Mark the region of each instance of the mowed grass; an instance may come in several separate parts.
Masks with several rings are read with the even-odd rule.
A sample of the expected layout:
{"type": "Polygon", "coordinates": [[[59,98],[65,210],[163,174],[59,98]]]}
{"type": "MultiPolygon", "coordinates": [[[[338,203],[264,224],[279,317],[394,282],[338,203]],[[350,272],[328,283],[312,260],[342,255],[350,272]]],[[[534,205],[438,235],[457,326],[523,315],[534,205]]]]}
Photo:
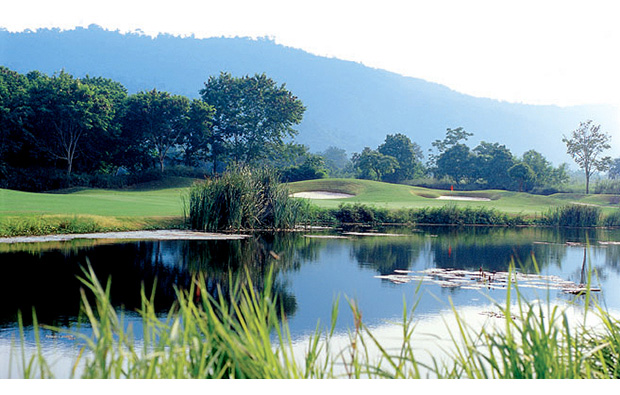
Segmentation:
{"type": "Polygon", "coordinates": [[[0,236],[29,235],[56,233],[81,233],[99,231],[154,229],[178,227],[183,224],[183,197],[193,180],[175,180],[174,186],[158,183],[143,185],[138,188],[125,190],[81,189],[59,193],[34,193],[0,189],[0,236]]]}
{"type": "MultiPolygon", "coordinates": [[[[184,226],[184,196],[188,195],[190,185],[196,180],[178,178],[173,180],[144,184],[132,189],[115,190],[83,189],[52,193],[33,193],[0,189],[0,236],[29,235],[59,233],[81,233],[106,231],[174,228],[184,226]]],[[[601,207],[603,213],[618,213],[619,195],[598,195],[560,194],[544,196],[497,190],[475,191],[445,191],[365,180],[349,179],[321,179],[287,184],[291,192],[325,191],[352,194],[352,198],[323,200],[311,199],[312,203],[321,208],[336,208],[343,203],[357,203],[387,209],[438,207],[449,205],[492,208],[510,214],[519,214],[532,217],[546,213],[551,209],[573,203],[589,204],[601,207]],[[490,201],[457,201],[436,199],[442,195],[464,196],[486,198],[490,201]]]]}
{"type": "Polygon", "coordinates": [[[392,209],[432,207],[439,207],[451,204],[458,206],[485,207],[492,208],[509,213],[528,215],[533,215],[546,212],[551,208],[563,206],[570,203],[594,204],[601,207],[604,212],[618,209],[617,196],[607,195],[601,195],[559,194],[547,196],[516,192],[497,190],[471,191],[446,191],[366,180],[348,179],[324,179],[296,182],[288,185],[293,193],[298,192],[322,191],[344,193],[355,195],[354,197],[339,199],[311,199],[312,203],[325,208],[335,208],[344,203],[357,203],[392,209]],[[470,201],[442,200],[437,198],[442,195],[491,199],[487,201],[470,201]]]}
{"type": "Polygon", "coordinates": [[[150,217],[181,216],[183,212],[181,195],[188,189],[182,188],[167,189],[144,191],[123,191],[92,189],[87,189],[71,193],[56,194],[48,193],[35,193],[7,190],[0,190],[0,215],[7,216],[40,215],[65,214],[72,215],[83,214],[120,217],[150,217]]]}

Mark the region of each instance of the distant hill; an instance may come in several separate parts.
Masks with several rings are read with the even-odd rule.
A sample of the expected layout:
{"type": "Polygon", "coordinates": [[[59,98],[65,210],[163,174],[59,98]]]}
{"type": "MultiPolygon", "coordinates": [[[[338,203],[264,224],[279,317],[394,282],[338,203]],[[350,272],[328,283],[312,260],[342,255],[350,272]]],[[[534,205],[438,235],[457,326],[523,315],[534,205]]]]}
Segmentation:
{"type": "MultiPolygon", "coordinates": [[[[62,69],[77,76],[103,76],[123,83],[131,93],[154,88],[195,98],[208,77],[226,70],[237,76],[264,72],[279,83],[284,83],[307,107],[297,141],[309,145],[312,151],[320,151],[331,145],[346,149],[349,154],[361,151],[366,145],[374,148],[384,140],[386,134],[405,133],[426,151],[433,140],[444,138],[446,128],[463,127],[475,135],[470,141],[472,146],[482,141],[505,143],[517,156],[529,149],[536,149],[557,164],[570,161],[561,140],[563,134],[568,134],[586,119],[592,119],[606,131],[620,138],[619,120],[614,108],[605,106],[585,106],[565,107],[515,104],[461,94],[441,85],[368,67],[352,62],[316,56],[300,50],[282,46],[266,39],[226,38],[195,39],[163,35],[153,38],[136,33],[124,34],[105,30],[97,26],[66,31],[49,29],[16,33],[0,30],[0,64],[22,73],[36,69],[49,75],[62,69]]],[[[620,156],[617,150],[611,156],[620,156]]]]}

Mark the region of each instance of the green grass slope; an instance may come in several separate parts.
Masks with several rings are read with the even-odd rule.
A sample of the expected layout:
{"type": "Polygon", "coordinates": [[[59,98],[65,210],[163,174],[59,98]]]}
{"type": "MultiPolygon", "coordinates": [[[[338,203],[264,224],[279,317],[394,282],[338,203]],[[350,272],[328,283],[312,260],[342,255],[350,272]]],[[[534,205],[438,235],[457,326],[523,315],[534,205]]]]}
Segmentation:
{"type": "Polygon", "coordinates": [[[324,200],[318,199],[311,199],[313,203],[320,207],[333,208],[343,203],[358,203],[396,209],[401,208],[439,207],[449,204],[460,206],[482,206],[496,209],[510,213],[518,213],[529,215],[545,212],[551,208],[565,205],[571,203],[593,204],[601,207],[606,210],[618,207],[617,197],[606,195],[595,195],[561,194],[546,196],[499,190],[471,191],[446,191],[366,180],[348,179],[324,179],[297,182],[288,184],[293,193],[298,192],[320,191],[344,193],[355,195],[349,198],[324,200]],[[437,198],[442,195],[447,196],[473,197],[491,199],[488,201],[469,201],[441,200],[437,198]]]}
{"type": "Polygon", "coordinates": [[[0,236],[35,235],[58,233],[82,233],[106,231],[156,229],[177,227],[183,224],[183,197],[193,180],[188,179],[145,184],[131,189],[121,190],[107,190],[82,188],[51,193],[34,193],[0,189],[0,236]]]}
{"type": "Polygon", "coordinates": [[[181,196],[187,190],[183,188],[172,188],[171,189],[128,191],[86,189],[71,193],[35,193],[7,190],[0,190],[0,216],[47,215],[54,215],[58,214],[75,215],[82,214],[121,217],[129,216],[138,217],[155,217],[182,216],[182,203],[181,196]]]}
{"type": "MultiPolygon", "coordinates": [[[[146,184],[124,190],[78,189],[48,193],[33,193],[0,189],[0,236],[60,233],[80,233],[111,230],[130,230],[177,227],[183,224],[183,198],[194,179],[176,179],[146,184]]],[[[349,179],[321,179],[288,184],[292,192],[324,191],[352,194],[351,198],[323,200],[313,198],[311,203],[324,208],[336,208],[342,203],[358,203],[388,209],[438,207],[450,205],[494,208],[503,212],[533,216],[546,212],[550,209],[572,203],[596,205],[607,212],[618,211],[619,195],[598,195],[560,194],[544,196],[497,190],[475,191],[445,191],[365,180],[349,179]],[[443,195],[475,197],[491,199],[487,201],[457,201],[436,199],[443,195]]]]}

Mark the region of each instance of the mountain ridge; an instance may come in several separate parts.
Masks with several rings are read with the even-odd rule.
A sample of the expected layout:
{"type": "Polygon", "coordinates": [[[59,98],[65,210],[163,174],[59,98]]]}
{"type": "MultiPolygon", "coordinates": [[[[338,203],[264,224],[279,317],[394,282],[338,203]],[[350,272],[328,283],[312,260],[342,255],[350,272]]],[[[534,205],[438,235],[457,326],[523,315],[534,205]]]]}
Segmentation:
{"type": "Polygon", "coordinates": [[[443,138],[447,128],[463,127],[474,135],[469,141],[472,146],[483,140],[506,145],[517,156],[529,149],[536,149],[555,163],[570,162],[561,139],[579,126],[579,122],[591,119],[613,135],[618,135],[618,122],[614,107],[601,105],[562,106],[515,103],[471,96],[453,90],[446,86],[349,61],[314,55],[300,49],[284,46],[266,38],[208,38],[182,37],[164,34],[153,37],[138,33],[121,33],[92,25],[87,28],[76,28],[71,30],[47,29],[14,33],[0,29],[0,64],[22,73],[37,70],[50,75],[62,69],[77,76],[101,76],[121,82],[131,93],[155,88],[190,97],[198,97],[198,93],[209,76],[225,71],[237,76],[265,73],[299,97],[307,109],[296,140],[309,146],[312,151],[320,151],[332,145],[345,149],[349,154],[360,151],[366,146],[374,148],[383,142],[387,134],[404,133],[426,151],[434,140],[443,138]]]}

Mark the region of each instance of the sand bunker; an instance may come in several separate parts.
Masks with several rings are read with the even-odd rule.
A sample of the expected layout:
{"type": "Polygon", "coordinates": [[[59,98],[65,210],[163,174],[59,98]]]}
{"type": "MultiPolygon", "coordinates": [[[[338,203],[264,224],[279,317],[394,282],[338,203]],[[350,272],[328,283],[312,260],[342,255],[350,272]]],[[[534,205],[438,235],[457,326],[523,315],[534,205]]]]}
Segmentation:
{"type": "Polygon", "coordinates": [[[442,200],[446,200],[465,201],[491,201],[491,199],[487,198],[474,197],[460,196],[440,196],[436,199],[442,200]]]}
{"type": "Polygon", "coordinates": [[[68,241],[78,239],[107,239],[130,240],[235,240],[249,237],[248,235],[211,233],[176,230],[157,230],[155,231],[139,231],[117,232],[87,233],[89,234],[68,234],[41,236],[28,236],[18,237],[0,238],[0,243],[22,243],[39,242],[62,241],[68,241]]]}
{"type": "Polygon", "coordinates": [[[307,192],[300,192],[292,194],[292,197],[302,198],[317,199],[336,199],[349,198],[355,196],[350,194],[330,192],[324,191],[311,191],[307,192]]]}

